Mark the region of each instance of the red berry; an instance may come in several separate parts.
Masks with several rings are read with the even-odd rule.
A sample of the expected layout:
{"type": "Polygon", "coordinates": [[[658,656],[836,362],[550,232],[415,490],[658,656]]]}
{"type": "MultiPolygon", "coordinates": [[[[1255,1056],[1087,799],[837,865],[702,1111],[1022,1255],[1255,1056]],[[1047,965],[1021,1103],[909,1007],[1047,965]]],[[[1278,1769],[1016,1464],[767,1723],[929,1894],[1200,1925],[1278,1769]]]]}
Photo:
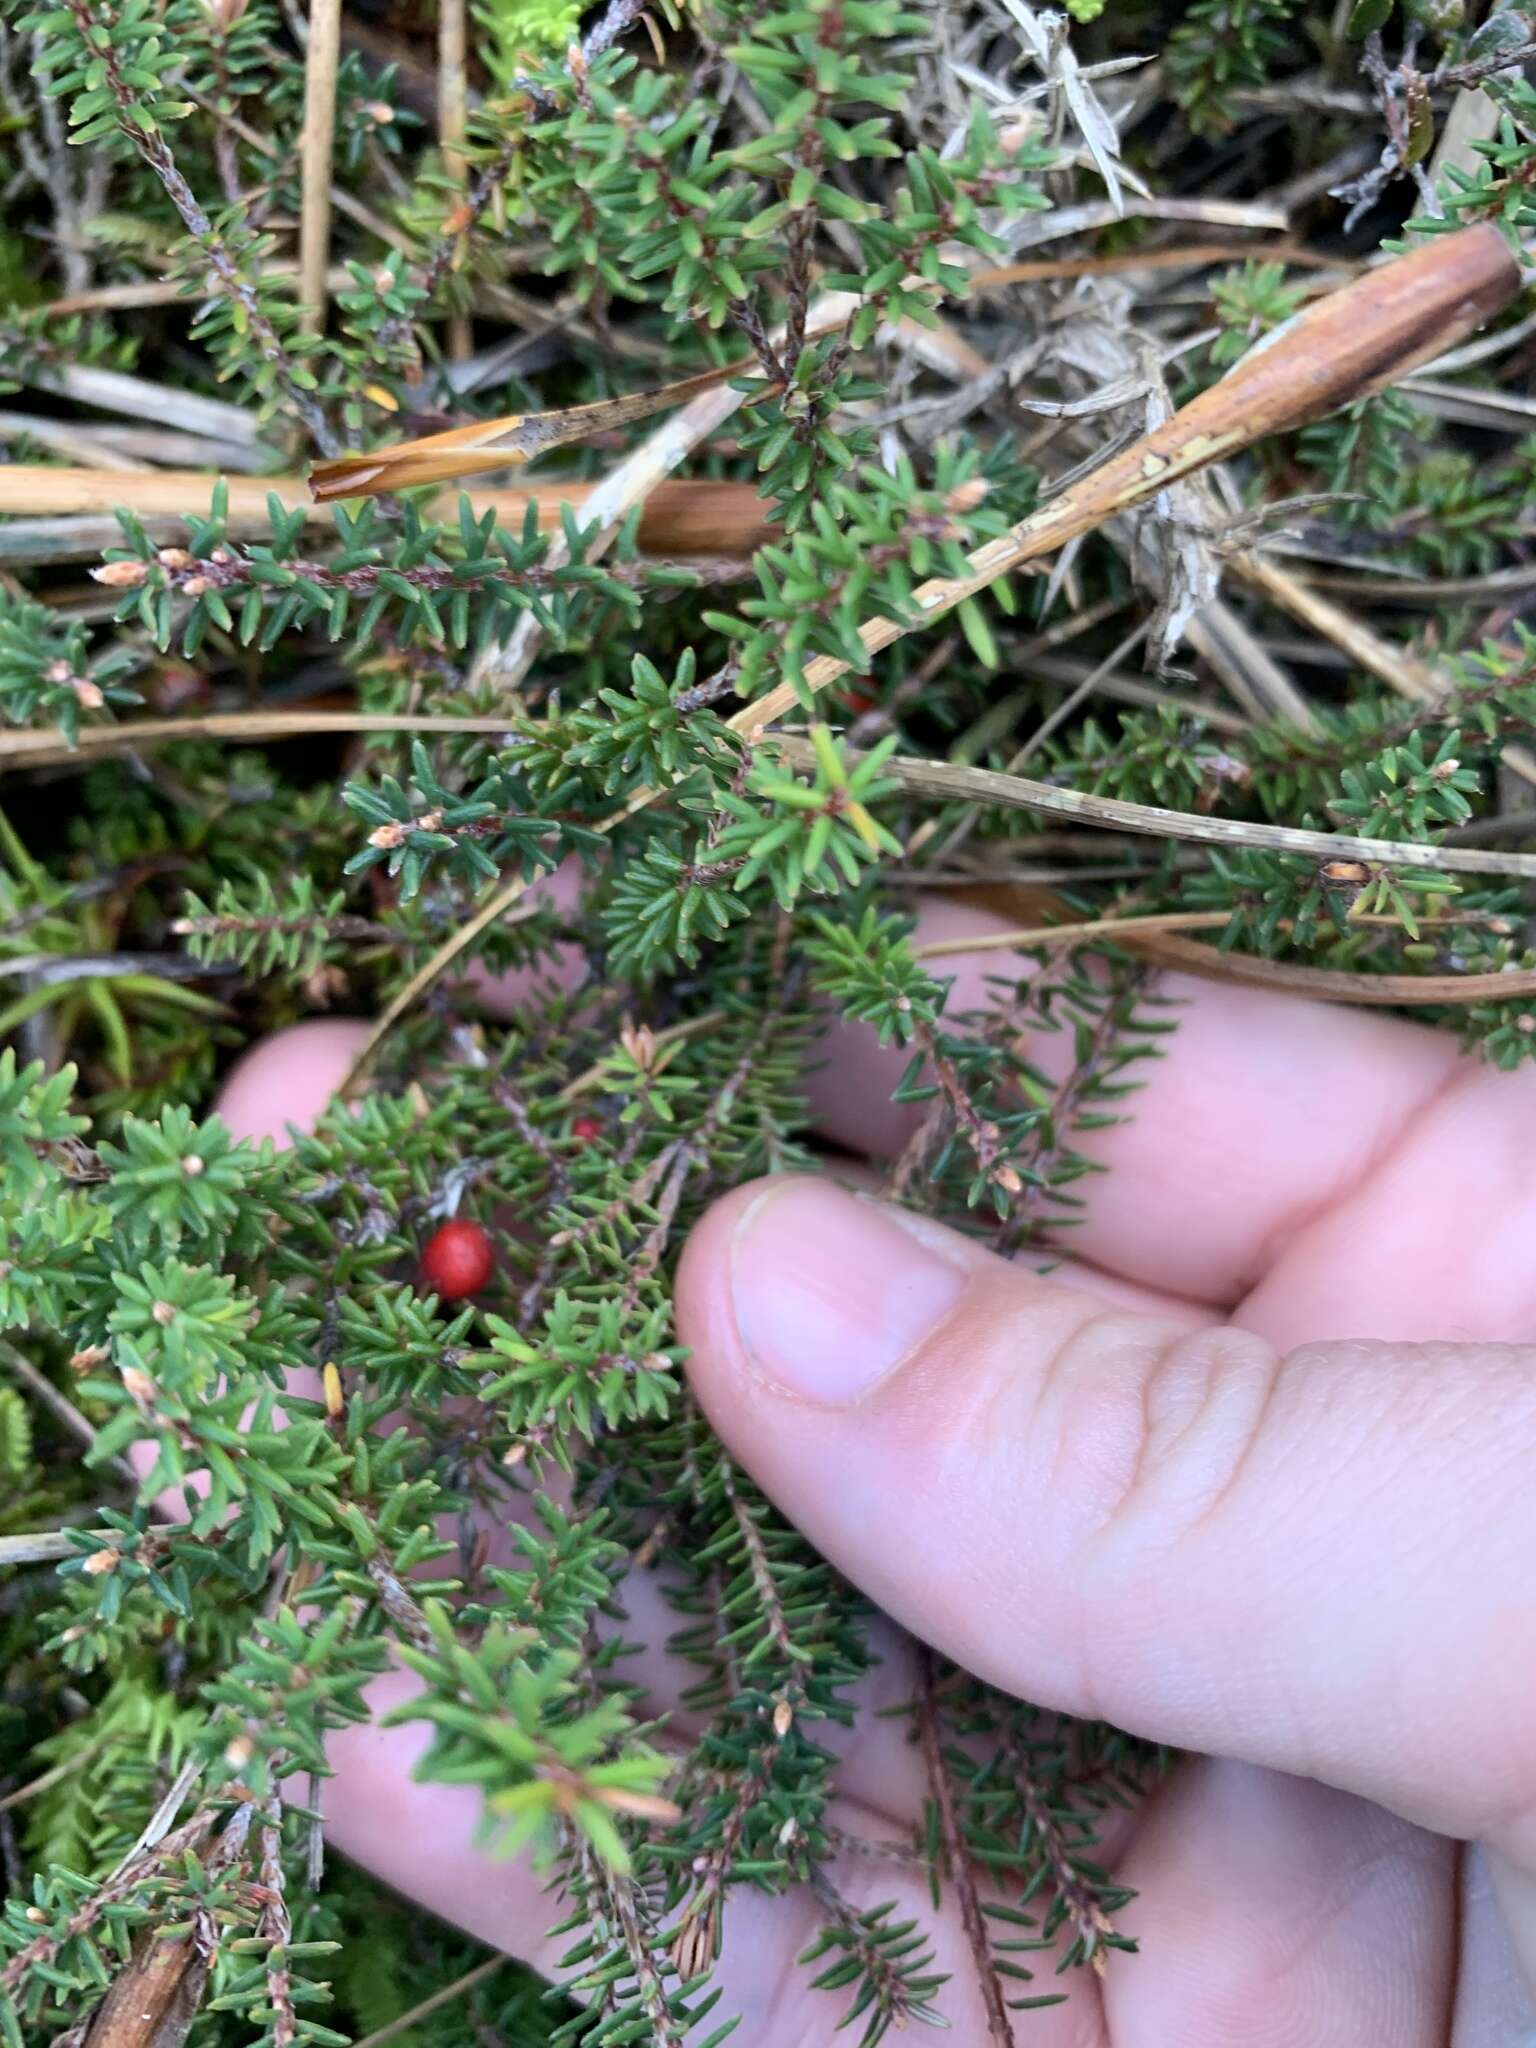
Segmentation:
{"type": "Polygon", "coordinates": [[[575,1117],[571,1126],[571,1136],[584,1142],[588,1142],[602,1135],[604,1127],[600,1119],[589,1115],[575,1117]]]}
{"type": "Polygon", "coordinates": [[[864,691],[848,690],[842,694],[842,702],[851,715],[858,717],[865,715],[876,708],[877,699],[864,691]]]}
{"type": "Polygon", "coordinates": [[[430,1288],[446,1301],[460,1300],[483,1289],[494,1268],[494,1250],[489,1236],[479,1224],[465,1220],[453,1220],[442,1225],[427,1242],[421,1254],[421,1273],[430,1288]]]}

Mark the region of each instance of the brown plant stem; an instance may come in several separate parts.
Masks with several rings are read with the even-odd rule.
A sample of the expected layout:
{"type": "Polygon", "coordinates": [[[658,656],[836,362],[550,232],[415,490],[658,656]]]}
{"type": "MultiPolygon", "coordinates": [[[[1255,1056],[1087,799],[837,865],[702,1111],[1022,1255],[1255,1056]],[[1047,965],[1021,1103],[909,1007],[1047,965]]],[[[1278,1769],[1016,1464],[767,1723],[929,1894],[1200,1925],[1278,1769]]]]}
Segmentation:
{"type": "Polygon", "coordinates": [[[57,1562],[81,1555],[76,1536],[89,1536],[102,1551],[112,1548],[121,1543],[119,1532],[105,1528],[89,1530],[53,1530],[0,1536],[0,1570],[20,1565],[41,1562],[57,1562]]]}
{"type": "MultiPolygon", "coordinates": [[[[1048,949],[1098,940],[1118,943],[1123,934],[1221,930],[1232,921],[1230,910],[1172,911],[1121,916],[1110,914],[1094,919],[1022,927],[924,943],[911,949],[916,959],[935,959],[976,952],[1048,949]]],[[[1473,912],[1417,917],[1416,922],[1424,927],[1495,924],[1490,914],[1473,912]]],[[[1351,914],[1349,922],[1361,926],[1400,930],[1398,919],[1378,914],[1351,914]]],[[[1510,929],[1507,921],[1499,920],[1494,929],[1510,929]]]]}
{"type": "Polygon", "coordinates": [[[966,1847],[949,1769],[943,1754],[943,1735],[936,1693],[936,1660],[925,1644],[914,1645],[918,1687],[916,1705],[919,1736],[929,1791],[937,1813],[940,1853],[955,1895],[987,2021],[989,2039],[994,2048],[1017,2048],[994,1959],[973,1864],[966,1847]]]}
{"type": "Polygon", "coordinates": [[[1147,936],[1130,942],[1132,949],[1157,963],[1205,977],[1278,990],[1312,1000],[1394,1007],[1435,1007],[1506,1001],[1536,995],[1536,969],[1518,968],[1466,974],[1368,974],[1252,955],[1226,952],[1169,934],[1147,936]]]}
{"type": "Polygon", "coordinates": [[[1001,1748],[1009,1766],[1015,1791],[1033,1830],[1033,1848],[1050,1872],[1054,1889],[1086,1960],[1096,1976],[1103,1977],[1107,1968],[1108,1952],[1103,1939],[1114,1934],[1114,1924],[1076,1867],[1066,1831],[1051,1798],[1033,1766],[1015,1726],[1011,1726],[1001,1748]]]}
{"type": "MultiPolygon", "coordinates": [[[[464,152],[467,123],[468,8],[465,0],[439,0],[438,65],[438,128],[444,169],[449,179],[462,188],[466,184],[468,167],[464,152]]],[[[449,352],[454,361],[467,361],[473,350],[472,324],[463,313],[454,313],[449,324],[449,352]]]]}

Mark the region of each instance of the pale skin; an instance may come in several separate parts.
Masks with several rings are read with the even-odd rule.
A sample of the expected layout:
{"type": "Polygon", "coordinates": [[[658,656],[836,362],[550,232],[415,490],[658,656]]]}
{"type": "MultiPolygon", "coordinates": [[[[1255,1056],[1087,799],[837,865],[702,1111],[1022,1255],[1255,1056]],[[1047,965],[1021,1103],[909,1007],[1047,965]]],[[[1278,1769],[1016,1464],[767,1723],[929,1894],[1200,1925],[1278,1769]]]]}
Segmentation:
{"type": "MultiPolygon", "coordinates": [[[[705,1215],[684,1255],[676,1299],[692,1384],[728,1446],[816,1545],[906,1629],[1027,1699],[1116,1723],[1193,1752],[1137,1814],[1114,1823],[1104,1856],[1140,1895],[1123,1918],[1143,1952],[1074,1978],[1067,2006],[1017,2018],[1019,2043],[1073,2048],[1508,2048],[1536,2027],[1536,1323],[1536,1070],[1504,1076],[1461,1057],[1452,1038],[1389,1019],[1170,976],[1179,1024],[1127,1122],[1093,1141],[1103,1162],[1067,1269],[1047,1280],[929,1225],[917,1237],[856,1195],[804,1180],[738,1189],[705,1215]]],[[[346,1733],[325,1798],[330,1841],[436,1912],[548,1969],[551,1901],[524,1866],[489,1862],[471,1845],[477,1795],[411,1781],[420,1730],[346,1733]]],[[[734,1905],[721,1976],[743,2048],[794,2048],[830,2040],[839,2010],[794,1962],[820,1922],[813,1899],[734,1905]]],[[[230,1080],[221,1107],[237,1132],[274,1134],[312,1119],[344,1075],[365,1027],[340,1021],[299,1027],[255,1051],[230,1080]]],[[[913,1116],[887,1099],[905,1058],[840,1028],[812,1088],[828,1137],[876,1162],[898,1149],[913,1116]]],[[[866,1719],[843,1751],[841,1825],[886,1841],[906,1831],[925,1798],[922,1766],[899,1721],[866,1719]]],[[[844,1854],[832,1876],[856,1905],[893,1898],[934,1925],[952,2042],[991,2042],[954,1908],[930,1915],[923,1873],[844,1854]]],[[[655,1712],[672,1706],[689,1673],[657,1651],[635,1661],[655,1712]]],[[[910,1692],[910,1653],[892,1628],[871,1696],[889,1704],[910,1692]]],[[[655,1585],[635,1575],[628,1635],[661,1640],[670,1626],[655,1585]]],[[[963,1008],[1001,964],[995,955],[944,961],[963,1008]]],[[[984,932],[985,918],[943,903],[925,913],[925,937],[984,932]]],[[[1045,1036],[1033,1055],[1059,1072],[1071,1048],[1045,1036]]],[[[390,1701],[415,1689],[404,1676],[380,1687],[390,1701]]]]}

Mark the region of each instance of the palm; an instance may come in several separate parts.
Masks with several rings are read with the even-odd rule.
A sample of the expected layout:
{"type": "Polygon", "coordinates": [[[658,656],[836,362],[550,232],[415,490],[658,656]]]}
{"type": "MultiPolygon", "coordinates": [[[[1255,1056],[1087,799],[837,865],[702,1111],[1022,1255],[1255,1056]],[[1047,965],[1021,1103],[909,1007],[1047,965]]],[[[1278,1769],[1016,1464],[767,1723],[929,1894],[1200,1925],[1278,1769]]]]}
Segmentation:
{"type": "MultiPolygon", "coordinates": [[[[1071,1284],[1198,1321],[1231,1314],[1284,1348],[1327,1336],[1536,1340],[1536,1299],[1511,1299],[1497,1228],[1530,1230],[1502,1195],[1483,1212],[1437,1168],[1459,1157],[1520,1156],[1523,1123],[1536,1122],[1536,1088],[1458,1064],[1448,1041],[1379,1022],[1185,982],[1187,1005],[1170,1056],[1127,1123],[1101,1141],[1116,1170],[1096,1188],[1071,1284]]],[[[1043,2048],[1220,2044],[1501,2048],[1528,2018],[1479,1860],[1448,1838],[1325,1785],[1198,1757],[1181,1764],[1136,1813],[1116,1816],[1102,1853],[1138,1896],[1125,1919],[1143,1954],[1117,1959],[1102,1981],[1078,1972],[1066,2005],[1018,2018],[1018,2036],[1043,2048]]],[[[417,1731],[368,1727],[338,1737],[326,1801],[329,1839],[390,1883],[489,1942],[551,1969],[560,1953],[544,1932],[557,1913],[530,1871],[486,1860],[473,1846],[479,1794],[412,1782],[417,1731]]],[[[959,2044],[996,2041],[953,1886],[935,1914],[926,1869],[902,1857],[928,1796],[924,1769],[901,1720],[864,1715],[844,1748],[835,1821],[851,1843],[897,1845],[888,1857],[844,1848],[829,1874],[855,1908],[886,1902],[930,1926],[946,1985],[938,2001],[959,2044]]],[[[808,1890],[780,1900],[737,1892],[727,1913],[722,2010],[741,2013],[740,2041],[783,2048],[829,2040],[841,2009],[796,1962],[826,1918],[808,1890]]],[[[231,1085],[224,1111],[239,1130],[272,1131],[316,1111],[351,1056],[351,1026],[321,1027],[279,1060],[258,1053],[231,1085]]],[[[815,1083],[830,1136],[857,1154],[890,1157],[907,1125],[888,1097],[901,1064],[846,1036],[815,1083]]],[[[867,1702],[888,1707],[911,1697],[911,1648],[892,1627],[867,1702]]],[[[628,1581],[632,1636],[659,1642],[673,1625],[653,1577],[637,1570],[628,1581]]],[[[652,1711],[676,1717],[692,1671],[655,1652],[640,1661],[652,1711]]],[[[979,929],[978,914],[944,906],[929,914],[939,934],[979,929]]],[[[898,1501],[889,1528],[868,1531],[872,1552],[900,1542],[898,1501]]],[[[414,1689],[404,1677],[383,1684],[381,1705],[414,1689]]],[[[992,970],[990,961],[960,969],[962,984],[992,970]]]]}

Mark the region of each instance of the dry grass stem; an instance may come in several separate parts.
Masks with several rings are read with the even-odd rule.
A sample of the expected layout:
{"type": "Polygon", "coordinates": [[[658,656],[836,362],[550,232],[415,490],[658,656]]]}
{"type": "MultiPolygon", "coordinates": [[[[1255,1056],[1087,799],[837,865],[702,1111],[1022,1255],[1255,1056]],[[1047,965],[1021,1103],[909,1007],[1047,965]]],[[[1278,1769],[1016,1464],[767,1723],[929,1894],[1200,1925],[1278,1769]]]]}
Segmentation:
{"type": "Polygon", "coordinates": [[[336,85],[340,48],[341,0],[311,0],[305,78],[305,112],[301,139],[302,211],[300,238],[300,292],[303,322],[308,331],[317,332],[325,326],[331,213],[331,171],[334,146],[336,85]]]}
{"type": "MultiPolygon", "coordinates": [[[[1165,809],[1049,784],[992,770],[940,761],[919,761],[897,757],[884,764],[881,772],[915,793],[943,799],[971,799],[985,806],[1019,809],[1148,836],[1286,854],[1321,862],[1344,860],[1387,868],[1536,877],[1536,856],[1413,841],[1393,841],[1342,832],[1326,832],[1165,809]]],[[[815,754],[809,742],[780,734],[773,743],[792,766],[810,766],[815,754]]]]}
{"type": "MultiPolygon", "coordinates": [[[[121,508],[145,519],[180,519],[206,514],[215,478],[202,471],[163,470],[103,471],[42,465],[0,465],[0,515],[111,515],[121,508]]],[[[750,484],[657,477],[645,494],[638,538],[641,552],[671,557],[702,554],[747,556],[773,534],[768,507],[750,484]]],[[[559,533],[562,506],[568,506],[582,524],[601,517],[601,504],[609,501],[604,481],[557,481],[531,485],[470,488],[464,493],[479,514],[494,508],[501,525],[519,529],[529,504],[537,509],[541,531],[559,533]],[[600,491],[597,514],[589,510],[600,491]]],[[[274,495],[283,509],[302,509],[317,528],[330,529],[333,518],[328,506],[312,501],[306,480],[289,474],[263,478],[226,474],[229,532],[236,537],[253,537],[268,530],[268,497],[274,495]]],[[[455,517],[460,492],[453,488],[432,504],[440,517],[455,517]]],[[[113,543],[115,529],[83,551],[94,552],[113,543]]],[[[2,539],[11,528],[0,527],[0,557],[15,556],[2,539]]]]}
{"type": "MultiPolygon", "coordinates": [[[[468,119],[468,12],[466,0],[439,0],[437,108],[439,137],[445,172],[462,190],[468,183],[468,167],[463,151],[468,119]]],[[[463,314],[455,314],[450,321],[450,355],[454,361],[467,361],[474,350],[471,324],[463,314]]]]}
{"type": "Polygon", "coordinates": [[[356,711],[278,710],[203,714],[81,728],[73,744],[55,727],[0,732],[0,767],[51,766],[122,751],[200,738],[245,743],[328,734],[343,735],[396,732],[500,735],[506,732],[506,719],[425,714],[372,714],[356,711]]]}
{"type": "Polygon", "coordinates": [[[383,2048],[424,2019],[458,2001],[507,1966],[507,1957],[492,1956],[382,2027],[356,2040],[351,2048],[383,2048]]]}
{"type": "Polygon", "coordinates": [[[1457,974],[1360,973],[1241,953],[1225,952],[1169,933],[1128,940],[1128,946],[1161,965],[1207,978],[1274,990],[1316,1001],[1387,1007],[1450,1007],[1511,1000],[1536,994],[1536,969],[1512,967],[1489,972],[1457,974]]]}

